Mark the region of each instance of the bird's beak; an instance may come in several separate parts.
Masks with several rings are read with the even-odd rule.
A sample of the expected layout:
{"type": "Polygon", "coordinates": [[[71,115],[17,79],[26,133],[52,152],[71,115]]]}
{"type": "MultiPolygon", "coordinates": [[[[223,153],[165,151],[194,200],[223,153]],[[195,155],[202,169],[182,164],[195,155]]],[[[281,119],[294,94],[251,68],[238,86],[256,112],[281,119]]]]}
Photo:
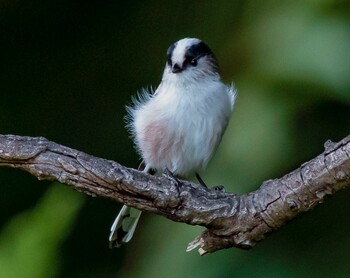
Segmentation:
{"type": "Polygon", "coordinates": [[[172,66],[172,73],[178,73],[183,71],[183,68],[176,63],[172,66]]]}

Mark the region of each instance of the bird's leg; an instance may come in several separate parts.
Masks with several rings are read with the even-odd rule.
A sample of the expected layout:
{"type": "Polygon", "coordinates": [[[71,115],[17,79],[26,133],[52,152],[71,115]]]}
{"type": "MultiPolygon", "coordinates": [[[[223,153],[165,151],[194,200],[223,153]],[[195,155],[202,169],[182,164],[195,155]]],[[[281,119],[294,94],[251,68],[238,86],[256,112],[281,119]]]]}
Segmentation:
{"type": "Polygon", "coordinates": [[[145,169],[146,165],[144,161],[141,161],[141,162],[138,167],[137,169],[140,171],[143,171],[145,169]]]}
{"type": "MultiPolygon", "coordinates": [[[[208,188],[208,187],[204,181],[203,180],[198,173],[195,173],[195,175],[200,185],[204,186],[202,187],[208,188]]],[[[210,189],[217,191],[225,192],[225,189],[223,185],[217,185],[215,186],[214,186],[210,189]]]]}
{"type": "Polygon", "coordinates": [[[157,172],[153,169],[151,168],[147,168],[146,170],[146,165],[144,161],[142,161],[139,165],[137,169],[137,170],[146,172],[151,175],[153,175],[157,172]]]}
{"type": "Polygon", "coordinates": [[[197,172],[196,171],[195,175],[200,185],[201,185],[206,188],[208,188],[208,187],[197,172]]]}

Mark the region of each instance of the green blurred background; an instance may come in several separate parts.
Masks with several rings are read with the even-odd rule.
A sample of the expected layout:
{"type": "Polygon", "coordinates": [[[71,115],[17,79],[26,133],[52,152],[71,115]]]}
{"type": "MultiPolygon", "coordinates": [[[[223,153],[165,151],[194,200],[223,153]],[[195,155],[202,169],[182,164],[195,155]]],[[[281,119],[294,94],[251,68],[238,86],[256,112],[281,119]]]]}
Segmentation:
{"type": "MultiPolygon", "coordinates": [[[[323,151],[323,144],[328,138],[337,141],[350,134],[350,1],[317,0],[313,1],[156,1],[44,1],[2,0],[0,6],[0,134],[37,135],[100,157],[114,160],[133,168],[139,160],[124,125],[125,106],[139,89],[159,83],[165,62],[165,51],[171,43],[186,36],[197,37],[207,42],[218,58],[223,78],[227,83],[235,81],[239,94],[232,119],[218,152],[202,176],[210,184],[224,184],[228,191],[245,193],[256,189],[263,180],[280,177],[323,151]]],[[[28,174],[14,169],[0,168],[0,277],[254,277],[350,277],[350,221],[349,190],[344,190],[314,210],[277,231],[250,251],[230,249],[201,257],[195,252],[185,253],[186,244],[194,239],[203,229],[173,222],[145,213],[132,241],[121,249],[109,250],[107,241],[109,229],[121,205],[107,200],[85,196],[65,186],[37,180],[28,174]]]]}

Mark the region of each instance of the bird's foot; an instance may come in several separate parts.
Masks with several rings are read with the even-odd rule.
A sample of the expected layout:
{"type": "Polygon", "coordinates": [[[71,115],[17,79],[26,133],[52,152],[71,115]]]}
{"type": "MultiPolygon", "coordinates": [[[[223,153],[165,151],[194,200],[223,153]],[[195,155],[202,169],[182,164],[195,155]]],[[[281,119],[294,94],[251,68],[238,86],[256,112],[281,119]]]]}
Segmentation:
{"type": "MultiPolygon", "coordinates": [[[[200,185],[206,188],[208,188],[208,187],[204,181],[203,180],[198,173],[195,173],[195,175],[200,185]]],[[[223,185],[218,185],[214,186],[210,189],[213,190],[223,192],[225,192],[225,189],[223,185]]]]}
{"type": "Polygon", "coordinates": [[[212,190],[218,191],[221,192],[225,192],[225,189],[223,185],[215,185],[217,186],[213,186],[212,190]]]}

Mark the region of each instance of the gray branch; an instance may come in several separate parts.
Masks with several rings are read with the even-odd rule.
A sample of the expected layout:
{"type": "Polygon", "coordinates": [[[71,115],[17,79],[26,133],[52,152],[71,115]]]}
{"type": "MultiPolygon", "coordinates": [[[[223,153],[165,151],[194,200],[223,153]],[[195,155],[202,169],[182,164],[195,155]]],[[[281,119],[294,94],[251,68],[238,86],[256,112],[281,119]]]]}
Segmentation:
{"type": "Polygon", "coordinates": [[[178,182],[165,176],[159,177],[149,175],[131,168],[127,168],[113,161],[95,157],[79,151],[57,144],[41,137],[35,138],[10,135],[0,135],[0,166],[19,168],[28,172],[40,179],[57,180],[89,195],[108,198],[142,210],[151,212],[168,218],[177,222],[182,222],[192,225],[200,225],[207,228],[199,237],[189,244],[188,251],[198,247],[201,255],[226,248],[235,247],[246,249],[251,248],[274,230],[282,226],[292,219],[323,202],[324,198],[349,185],[350,181],[350,135],[338,143],[326,142],[324,152],[292,172],[279,179],[265,181],[258,190],[241,196],[212,189],[208,189],[187,181],[178,182]]]}

